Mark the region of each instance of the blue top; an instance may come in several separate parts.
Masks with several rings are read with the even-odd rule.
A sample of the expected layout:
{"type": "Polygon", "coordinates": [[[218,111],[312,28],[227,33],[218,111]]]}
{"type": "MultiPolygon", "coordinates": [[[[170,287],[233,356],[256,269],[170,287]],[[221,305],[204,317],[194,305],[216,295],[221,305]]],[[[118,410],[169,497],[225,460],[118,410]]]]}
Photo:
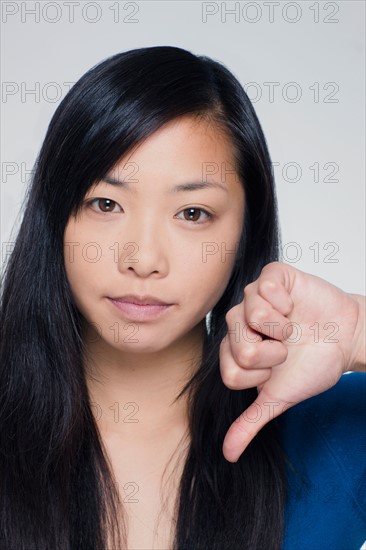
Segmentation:
{"type": "Polygon", "coordinates": [[[337,384],[325,392],[299,403],[281,414],[278,418],[281,435],[285,452],[298,472],[297,476],[288,465],[289,497],[285,513],[285,534],[283,550],[359,550],[366,539],[366,373],[353,372],[342,375],[337,384]]]}

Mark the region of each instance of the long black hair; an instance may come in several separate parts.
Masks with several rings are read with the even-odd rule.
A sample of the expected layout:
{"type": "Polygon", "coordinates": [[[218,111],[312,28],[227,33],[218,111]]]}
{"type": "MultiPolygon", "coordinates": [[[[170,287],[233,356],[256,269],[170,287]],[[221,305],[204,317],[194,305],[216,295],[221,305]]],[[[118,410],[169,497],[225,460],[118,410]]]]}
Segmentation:
{"type": "Polygon", "coordinates": [[[104,452],[87,392],[83,367],[82,317],[73,300],[64,267],[63,233],[71,214],[77,212],[89,188],[98,181],[132,148],[168,122],[182,115],[208,117],[230,137],[240,180],[245,190],[245,220],[230,280],[224,293],[210,313],[200,367],[183,391],[189,393],[190,442],[177,496],[174,549],[210,549],[280,549],[282,542],[286,491],[285,460],[275,420],[266,425],[252,441],[236,463],[227,462],[222,453],[223,439],[230,425],[257,396],[256,388],[238,391],[228,389],[222,382],[219,367],[219,346],[227,331],[225,313],[242,300],[245,285],[255,280],[267,263],[279,260],[280,234],[272,165],[264,135],[253,107],[237,78],[221,62],[169,45],[129,50],[112,56],[93,67],[76,82],[54,113],[35,164],[32,178],[26,194],[24,212],[12,253],[2,276],[0,346],[0,538],[2,549],[37,550],[105,549],[108,529],[115,529],[114,548],[126,547],[126,538],[122,543],[116,525],[125,523],[119,512],[119,498],[111,468],[104,452]]]}

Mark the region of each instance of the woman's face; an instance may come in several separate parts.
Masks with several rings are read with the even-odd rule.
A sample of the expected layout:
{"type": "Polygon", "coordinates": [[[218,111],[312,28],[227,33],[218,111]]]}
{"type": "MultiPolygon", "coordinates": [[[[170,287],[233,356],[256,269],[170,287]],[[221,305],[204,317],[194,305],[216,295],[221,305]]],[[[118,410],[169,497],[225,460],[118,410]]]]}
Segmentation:
{"type": "Polygon", "coordinates": [[[70,217],[64,233],[65,268],[76,305],[86,320],[108,344],[123,351],[152,352],[162,350],[195,329],[222,296],[230,277],[242,228],[245,201],[243,188],[235,171],[231,141],[211,123],[185,116],[167,123],[126,156],[108,174],[108,178],[126,182],[121,186],[102,181],[88,191],[83,207],[78,217],[70,217]],[[151,296],[173,305],[156,314],[147,312],[140,307],[136,313],[122,311],[109,299],[130,295],[151,296]],[[195,182],[189,189],[175,188],[195,182]],[[216,186],[204,186],[205,181],[216,186]]]}

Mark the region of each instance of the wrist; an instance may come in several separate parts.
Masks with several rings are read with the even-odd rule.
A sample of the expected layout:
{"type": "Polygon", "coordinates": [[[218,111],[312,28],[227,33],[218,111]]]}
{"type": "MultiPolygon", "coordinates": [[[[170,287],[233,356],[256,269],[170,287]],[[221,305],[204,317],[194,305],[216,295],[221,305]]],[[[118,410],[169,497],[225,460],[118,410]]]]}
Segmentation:
{"type": "Polygon", "coordinates": [[[358,294],[349,294],[353,300],[354,299],[358,304],[358,319],[355,334],[354,346],[353,353],[350,364],[350,370],[353,371],[366,372],[366,320],[365,322],[366,314],[366,297],[358,294]]]}

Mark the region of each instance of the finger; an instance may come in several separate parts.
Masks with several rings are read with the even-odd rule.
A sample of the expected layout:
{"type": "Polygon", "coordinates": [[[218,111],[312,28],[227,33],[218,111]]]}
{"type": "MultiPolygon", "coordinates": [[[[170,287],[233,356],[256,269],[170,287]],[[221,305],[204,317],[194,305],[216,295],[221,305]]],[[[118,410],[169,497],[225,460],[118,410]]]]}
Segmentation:
{"type": "Polygon", "coordinates": [[[293,300],[291,296],[291,290],[294,282],[293,269],[290,269],[286,264],[279,262],[272,262],[263,267],[260,277],[256,281],[258,294],[267,301],[277,310],[284,315],[288,315],[292,310],[294,306],[293,300]]]}
{"type": "Polygon", "coordinates": [[[296,403],[288,403],[282,400],[272,400],[265,396],[265,392],[261,391],[255,401],[233,422],[225,436],[223,443],[223,453],[226,459],[231,462],[236,462],[249,444],[257,434],[268,422],[282,413],[296,403]]]}
{"type": "Polygon", "coordinates": [[[286,346],[282,342],[274,340],[263,340],[260,335],[247,326],[240,334],[238,331],[238,324],[236,327],[235,334],[229,330],[227,334],[222,341],[220,347],[220,364],[224,368],[228,368],[229,372],[234,371],[234,366],[249,369],[266,369],[281,364],[287,359],[288,351],[286,346]]]}
{"type": "MultiPolygon", "coordinates": [[[[253,295],[246,298],[239,304],[230,309],[226,314],[225,319],[228,326],[228,334],[232,344],[232,348],[242,340],[250,341],[253,335],[259,335],[268,337],[278,341],[282,341],[289,337],[293,330],[292,325],[287,318],[277,311],[267,302],[261,297],[257,295],[253,295]]],[[[258,341],[258,337],[253,341],[258,341]]]]}
{"type": "Polygon", "coordinates": [[[224,341],[225,339],[221,342],[219,353],[220,371],[223,382],[229,389],[237,390],[255,387],[267,381],[271,375],[271,368],[247,369],[243,368],[236,363],[233,358],[228,340],[224,341]]]}

